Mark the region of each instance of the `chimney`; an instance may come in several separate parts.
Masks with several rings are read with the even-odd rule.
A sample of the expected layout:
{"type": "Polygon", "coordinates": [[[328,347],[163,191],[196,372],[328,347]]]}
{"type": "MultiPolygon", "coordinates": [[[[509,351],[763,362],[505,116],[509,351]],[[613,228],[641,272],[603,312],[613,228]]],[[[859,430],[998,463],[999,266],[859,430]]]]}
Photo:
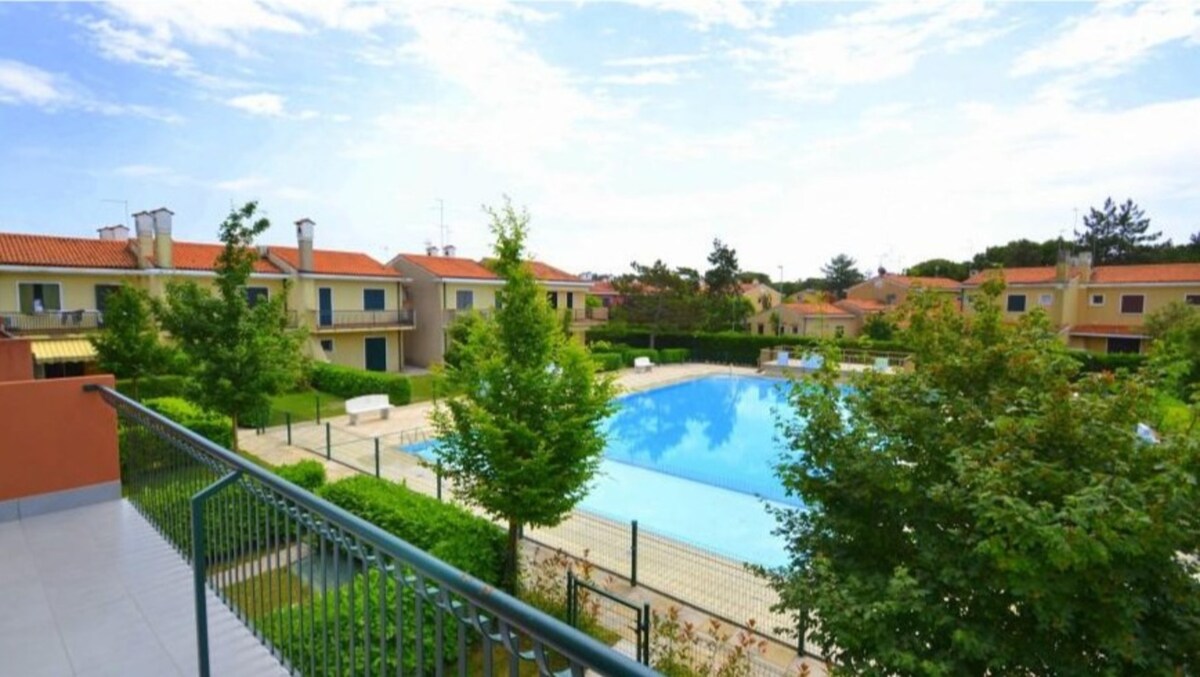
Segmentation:
{"type": "Polygon", "coordinates": [[[315,224],[310,218],[303,218],[295,222],[297,235],[299,254],[299,272],[313,272],[314,268],[314,252],[313,245],[315,224]]]}
{"type": "Polygon", "coordinates": [[[1060,249],[1058,252],[1055,270],[1055,279],[1057,283],[1063,283],[1068,282],[1071,262],[1064,250],[1060,249]]]}
{"type": "Polygon", "coordinates": [[[116,225],[98,228],[99,238],[106,241],[124,241],[128,239],[129,235],[129,230],[125,225],[116,225]]]}
{"type": "Polygon", "coordinates": [[[154,245],[156,264],[158,268],[169,269],[173,267],[172,256],[172,222],[173,212],[163,206],[152,212],[155,240],[154,245]]]}
{"type": "Polygon", "coordinates": [[[1081,252],[1076,257],[1076,263],[1081,283],[1085,284],[1091,282],[1093,256],[1091,252],[1081,252]]]}
{"type": "Polygon", "coordinates": [[[425,248],[426,255],[431,257],[435,257],[439,255],[439,249],[435,244],[434,246],[431,242],[427,242],[425,248]]]}
{"type": "Polygon", "coordinates": [[[154,217],[150,212],[142,211],[134,214],[137,244],[137,260],[139,268],[149,268],[148,260],[153,250],[154,244],[154,217]]]}
{"type": "Polygon", "coordinates": [[[445,245],[443,248],[443,255],[446,257],[456,257],[456,247],[453,245],[445,245]]]}

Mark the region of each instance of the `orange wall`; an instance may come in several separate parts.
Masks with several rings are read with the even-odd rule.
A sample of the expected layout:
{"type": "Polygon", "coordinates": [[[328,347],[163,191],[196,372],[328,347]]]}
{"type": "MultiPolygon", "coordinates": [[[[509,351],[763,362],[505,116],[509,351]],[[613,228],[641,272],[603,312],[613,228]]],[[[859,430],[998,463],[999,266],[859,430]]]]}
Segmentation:
{"type": "Polygon", "coordinates": [[[114,387],[114,379],[110,374],[75,378],[0,382],[0,501],[77,488],[119,480],[116,413],[97,393],[85,393],[82,386],[91,382],[114,387]]]}
{"type": "Polygon", "coordinates": [[[12,339],[0,338],[0,382],[32,380],[34,376],[33,369],[33,362],[30,343],[27,339],[12,339]]]}

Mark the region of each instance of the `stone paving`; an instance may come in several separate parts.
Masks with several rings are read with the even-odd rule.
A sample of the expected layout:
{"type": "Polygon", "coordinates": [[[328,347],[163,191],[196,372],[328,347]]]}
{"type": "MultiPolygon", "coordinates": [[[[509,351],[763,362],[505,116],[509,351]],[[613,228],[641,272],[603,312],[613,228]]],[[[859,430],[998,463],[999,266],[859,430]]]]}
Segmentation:
{"type": "MultiPolygon", "coordinates": [[[[659,611],[673,605],[681,607],[683,617],[705,628],[710,616],[680,604],[680,600],[715,612],[738,623],[752,618],[763,632],[789,622],[768,610],[776,594],[739,563],[645,530],[639,534],[639,586],[633,589],[622,576],[608,576],[608,584],[614,592],[634,600],[650,602],[659,611]],[[646,588],[647,584],[670,597],[646,588]]],[[[388,419],[364,416],[352,427],[346,415],[328,420],[332,444],[325,464],[331,480],[362,472],[375,473],[375,438],[380,438],[379,475],[433,496],[437,490],[436,473],[413,455],[395,452],[402,446],[428,437],[433,403],[428,402],[393,408],[388,419]]],[[[586,553],[590,562],[624,576],[629,568],[629,526],[578,512],[559,526],[526,534],[529,538],[577,557],[586,553]]],[[[288,445],[284,428],[272,428],[261,435],[245,430],[238,439],[243,449],[271,463],[288,463],[326,456],[324,421],[320,426],[311,423],[293,424],[292,445],[288,445]]],[[[622,392],[640,391],[712,374],[752,375],[758,372],[750,368],[697,364],[655,366],[649,373],[626,370],[617,373],[617,382],[622,392]]],[[[815,677],[826,673],[822,662],[797,658],[793,639],[769,642],[754,674],[797,674],[803,662],[815,677]]],[[[449,498],[449,487],[442,487],[449,498]]]]}

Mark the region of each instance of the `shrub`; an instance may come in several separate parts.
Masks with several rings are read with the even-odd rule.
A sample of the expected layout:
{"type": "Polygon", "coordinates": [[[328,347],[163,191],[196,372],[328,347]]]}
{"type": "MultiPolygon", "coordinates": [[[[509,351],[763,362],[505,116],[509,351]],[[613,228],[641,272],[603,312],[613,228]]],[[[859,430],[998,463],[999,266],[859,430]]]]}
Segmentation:
{"type": "MultiPolygon", "coordinates": [[[[138,381],[139,400],[146,400],[167,397],[173,397],[186,398],[194,386],[194,382],[186,376],[175,375],[145,376],[138,381]]],[[[121,379],[116,381],[116,391],[132,398],[132,381],[128,379],[121,379]]]]}
{"type": "Polygon", "coordinates": [[[1142,368],[1149,359],[1147,355],[1132,353],[1125,354],[1117,353],[1106,354],[1077,350],[1072,350],[1069,354],[1081,364],[1081,371],[1086,373],[1105,372],[1110,372],[1125,368],[1130,371],[1136,371],[1142,368]]]}
{"type": "Polygon", "coordinates": [[[590,355],[596,364],[598,370],[603,372],[619,370],[623,366],[624,362],[622,354],[610,352],[594,352],[590,355]]]}
{"type": "Polygon", "coordinates": [[[347,399],[364,395],[386,393],[392,406],[398,406],[410,403],[412,398],[412,388],[409,379],[402,375],[368,371],[344,366],[321,363],[315,363],[312,368],[312,386],[317,389],[347,399]]]}
{"type": "Polygon", "coordinates": [[[496,585],[501,579],[506,549],[506,534],[490,522],[461,508],[412,491],[402,485],[360,474],[325,486],[317,492],[322,497],[485,582],[496,585]]]}
{"type": "Polygon", "coordinates": [[[272,469],[278,476],[310,492],[315,492],[326,483],[326,468],[318,461],[309,459],[292,464],[276,466],[272,469]]]}
{"type": "Polygon", "coordinates": [[[659,362],[663,364],[675,364],[687,362],[691,352],[686,348],[664,348],[659,351],[659,362]]]}
{"type": "Polygon", "coordinates": [[[625,366],[632,367],[636,358],[641,357],[648,357],[652,363],[660,363],[658,350],[646,348],[628,348],[621,353],[625,366]]]}
{"type": "Polygon", "coordinates": [[[179,397],[161,397],[143,401],[146,407],[223,447],[228,448],[232,447],[231,419],[227,416],[205,409],[190,401],[179,397]]]}

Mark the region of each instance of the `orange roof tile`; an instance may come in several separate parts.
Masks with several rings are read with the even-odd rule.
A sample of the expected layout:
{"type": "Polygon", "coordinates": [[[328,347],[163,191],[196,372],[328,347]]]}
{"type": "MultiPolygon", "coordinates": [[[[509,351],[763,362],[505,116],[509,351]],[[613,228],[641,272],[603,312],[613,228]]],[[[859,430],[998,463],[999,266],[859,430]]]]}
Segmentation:
{"type": "Polygon", "coordinates": [[[1200,263],[1169,263],[1163,264],[1097,266],[1093,271],[1091,282],[1111,284],[1118,283],[1169,283],[1173,282],[1190,283],[1200,283],[1200,263]]]}
{"type": "MultiPolygon", "coordinates": [[[[314,273],[320,274],[389,277],[401,278],[401,274],[364,253],[315,249],[313,255],[314,273]]],[[[269,252],[277,256],[294,269],[299,269],[299,249],[292,247],[269,246],[269,252]]]]}
{"type": "Polygon", "coordinates": [[[471,259],[451,257],[433,256],[410,254],[399,255],[411,263],[424,269],[436,276],[444,278],[487,279],[491,280],[498,279],[496,275],[480,263],[471,259]]]}
{"type": "Polygon", "coordinates": [[[590,294],[601,296],[607,296],[620,295],[609,280],[603,280],[594,282],[589,289],[590,294]]]}
{"type": "Polygon", "coordinates": [[[1090,325],[1075,325],[1068,331],[1072,335],[1120,336],[1134,336],[1141,337],[1148,336],[1146,332],[1145,327],[1137,325],[1115,325],[1094,324],[1090,325]]]}
{"type": "Polygon", "coordinates": [[[804,315],[848,316],[849,314],[841,308],[829,303],[785,303],[780,306],[804,315]]]}
{"type": "Polygon", "coordinates": [[[530,260],[529,264],[536,278],[543,281],[579,282],[583,281],[579,277],[550,265],[540,261],[530,260]]]}
{"type": "Polygon", "coordinates": [[[995,275],[1001,275],[1007,285],[1022,284],[1048,284],[1056,282],[1056,268],[1052,266],[1044,266],[1040,267],[1029,267],[998,269],[991,269],[972,275],[962,285],[979,285],[995,275]]]}
{"type": "Polygon", "coordinates": [[[961,283],[950,278],[934,277],[908,276],[889,273],[885,275],[886,278],[903,286],[920,286],[932,289],[949,289],[956,290],[961,287],[961,283]]]}
{"type": "Polygon", "coordinates": [[[0,233],[0,265],[16,265],[85,268],[137,269],[137,261],[126,240],[106,240],[25,234],[0,233]]]}
{"type": "MultiPolygon", "coordinates": [[[[175,241],[172,247],[172,264],[175,269],[211,271],[216,268],[217,259],[224,249],[224,245],[219,244],[183,242],[175,241]]],[[[285,272],[261,256],[254,261],[253,272],[268,274],[280,274],[285,272]]]]}

